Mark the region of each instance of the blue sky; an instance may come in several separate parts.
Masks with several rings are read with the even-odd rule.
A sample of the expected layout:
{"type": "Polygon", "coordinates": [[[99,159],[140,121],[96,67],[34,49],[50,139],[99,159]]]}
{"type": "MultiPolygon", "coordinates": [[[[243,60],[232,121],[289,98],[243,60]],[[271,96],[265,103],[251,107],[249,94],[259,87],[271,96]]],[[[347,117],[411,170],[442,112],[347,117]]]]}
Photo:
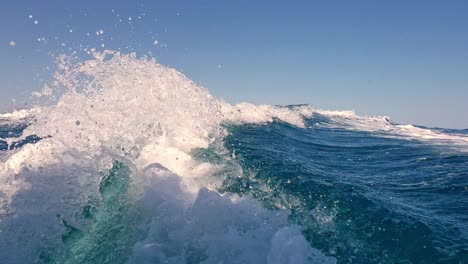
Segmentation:
{"type": "Polygon", "coordinates": [[[89,1],[30,0],[26,1],[1,1],[0,10],[0,111],[23,106],[32,90],[37,90],[52,76],[53,54],[67,53],[80,49],[80,45],[99,48],[101,44],[110,49],[146,54],[151,51],[161,63],[183,71],[190,78],[206,87],[215,95],[233,103],[245,101],[256,103],[279,104],[307,103],[320,108],[336,110],[354,110],[360,114],[391,116],[396,122],[455,128],[468,128],[468,1],[200,1],[89,1]],[[95,35],[98,30],[104,30],[104,35],[95,35]],[[17,99],[14,105],[11,98],[17,99]]]}

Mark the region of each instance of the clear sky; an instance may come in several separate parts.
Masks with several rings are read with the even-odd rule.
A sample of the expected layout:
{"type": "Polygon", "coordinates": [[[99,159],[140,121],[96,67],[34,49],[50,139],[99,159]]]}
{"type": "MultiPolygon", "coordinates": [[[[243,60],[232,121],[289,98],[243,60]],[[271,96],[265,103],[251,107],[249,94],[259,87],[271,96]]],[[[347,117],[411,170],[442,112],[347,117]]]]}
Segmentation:
{"type": "Polygon", "coordinates": [[[387,115],[397,122],[453,128],[468,128],[468,1],[284,1],[225,1],[203,0],[171,1],[146,0],[134,1],[90,1],[40,0],[21,1],[5,0],[0,2],[0,112],[22,104],[33,90],[38,90],[52,75],[53,54],[68,53],[86,46],[99,48],[102,43],[105,48],[143,54],[150,52],[162,63],[183,71],[190,78],[206,87],[215,95],[233,103],[244,101],[271,104],[292,104],[307,103],[320,108],[335,110],[355,110],[358,114],[387,115]],[[17,102],[13,104],[10,98],[15,98],[17,102]],[[103,29],[104,34],[95,34],[103,29]]]}

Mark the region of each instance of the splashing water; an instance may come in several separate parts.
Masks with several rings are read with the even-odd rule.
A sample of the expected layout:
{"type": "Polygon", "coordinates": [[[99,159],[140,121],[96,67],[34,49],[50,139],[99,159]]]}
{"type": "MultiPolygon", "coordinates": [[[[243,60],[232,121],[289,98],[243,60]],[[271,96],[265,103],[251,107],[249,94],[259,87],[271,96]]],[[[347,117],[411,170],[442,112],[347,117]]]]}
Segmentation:
{"type": "MultiPolygon", "coordinates": [[[[314,258],[334,262],[312,248],[302,236],[299,227],[288,225],[287,212],[268,211],[248,197],[241,198],[233,194],[220,194],[215,190],[223,178],[210,176],[226,170],[225,165],[196,160],[190,154],[197,149],[207,149],[210,145],[223,150],[221,140],[227,134],[221,125],[225,120],[224,111],[231,106],[212,97],[207,90],[195,84],[175,70],[157,64],[154,59],[138,58],[133,54],[125,55],[115,52],[95,53],[95,58],[81,63],[73,63],[64,57],[60,58],[59,72],[44,96],[55,102],[34,111],[3,115],[2,119],[28,120],[29,124],[19,136],[6,139],[8,146],[33,134],[42,139],[35,144],[28,144],[4,153],[0,169],[2,214],[2,231],[0,245],[10,250],[0,252],[1,257],[12,263],[35,261],[47,263],[116,263],[193,262],[216,263],[228,259],[238,264],[255,260],[273,263],[314,258]],[[278,252],[277,248],[289,243],[299,246],[298,254],[288,251],[278,252]]],[[[270,115],[256,117],[255,121],[272,121],[270,115]]],[[[288,110],[280,110],[288,113],[297,123],[300,116],[288,110]]]]}
{"type": "MultiPolygon", "coordinates": [[[[378,172],[388,176],[392,166],[403,175],[409,171],[400,167],[401,160],[382,165],[379,160],[396,149],[415,147],[391,141],[400,140],[442,147],[448,153],[458,152],[460,171],[450,171],[457,178],[467,164],[465,152],[468,140],[467,134],[447,132],[395,124],[385,117],[360,117],[351,112],[324,111],[305,106],[282,107],[244,103],[232,105],[214,97],[204,88],[197,85],[176,70],[158,64],[154,59],[106,51],[86,61],[78,62],[64,56],[59,58],[59,69],[51,83],[35,95],[45,103],[35,108],[1,115],[0,120],[0,247],[0,258],[6,263],[293,263],[377,262],[414,261],[421,252],[430,257],[452,260],[464,257],[466,232],[456,221],[447,221],[460,231],[455,231],[452,253],[443,253],[448,249],[427,238],[432,222],[425,221],[397,206],[398,213],[392,209],[394,204],[379,203],[366,186],[378,172]],[[389,219],[386,227],[371,226],[395,231],[396,240],[413,234],[406,219],[422,234],[428,252],[406,246],[401,250],[385,240],[373,239],[379,234],[368,224],[389,219]],[[361,168],[350,160],[365,159],[376,168],[361,168]],[[350,177],[354,168],[367,177],[350,177]],[[350,193],[347,198],[341,195],[352,189],[361,194],[350,193]],[[362,225],[368,233],[364,235],[356,225],[362,225]]],[[[408,162],[419,162],[420,154],[434,158],[435,150],[415,154],[408,162]]]]}

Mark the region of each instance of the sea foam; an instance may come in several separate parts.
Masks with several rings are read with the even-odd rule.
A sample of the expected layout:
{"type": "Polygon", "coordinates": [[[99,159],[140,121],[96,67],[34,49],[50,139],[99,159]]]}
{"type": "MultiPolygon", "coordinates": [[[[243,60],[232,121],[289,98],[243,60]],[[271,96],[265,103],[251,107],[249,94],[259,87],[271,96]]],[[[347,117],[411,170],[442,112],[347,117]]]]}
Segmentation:
{"type": "MultiPolygon", "coordinates": [[[[43,138],[39,142],[8,151],[0,166],[0,180],[2,231],[0,244],[11,249],[0,253],[0,257],[18,255],[17,260],[26,262],[43,255],[40,240],[60,248],[60,232],[71,223],[86,230],[87,220],[75,216],[101,188],[104,172],[111,170],[115,160],[125,163],[130,172],[132,195],[135,205],[141,206],[145,220],[138,229],[146,230],[141,240],[135,242],[128,257],[130,263],[152,263],[156,261],[172,263],[196,260],[205,263],[217,263],[228,259],[233,263],[292,263],[316,261],[333,264],[336,260],[326,256],[311,247],[303,237],[299,227],[288,224],[288,211],[272,211],[264,208],[252,198],[218,193],[216,181],[207,180],[215,174],[219,175],[225,166],[195,159],[192,155],[193,151],[214,146],[223,153],[222,139],[226,134],[223,123],[263,123],[279,120],[305,128],[304,117],[312,114],[304,109],[299,111],[281,107],[241,104],[233,106],[213,97],[206,89],[194,83],[177,71],[159,64],[153,59],[139,58],[134,54],[126,55],[111,51],[94,54],[94,58],[83,62],[73,62],[65,57],[59,57],[59,69],[44,95],[39,92],[35,96],[53,98],[52,103],[35,109],[1,116],[13,120],[27,119],[30,124],[17,140],[33,134],[43,138]],[[13,246],[19,238],[16,232],[19,227],[24,233],[39,234],[20,246],[13,246]],[[28,207],[28,200],[38,198],[49,204],[37,207],[28,207]],[[64,226],[56,219],[57,215],[68,222],[64,226]],[[42,221],[30,221],[35,218],[42,221]]],[[[62,261],[68,263],[91,256],[92,244],[98,242],[99,235],[89,234],[74,242],[70,254],[78,254],[62,261]]],[[[89,229],[99,233],[99,223],[93,223],[89,229]]]]}

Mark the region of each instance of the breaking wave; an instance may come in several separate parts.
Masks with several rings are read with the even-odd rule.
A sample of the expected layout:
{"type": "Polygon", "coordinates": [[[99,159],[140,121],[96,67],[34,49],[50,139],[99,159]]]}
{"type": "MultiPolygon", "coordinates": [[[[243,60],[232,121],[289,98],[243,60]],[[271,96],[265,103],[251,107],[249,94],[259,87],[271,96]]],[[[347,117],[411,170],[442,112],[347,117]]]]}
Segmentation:
{"type": "MultiPolygon", "coordinates": [[[[315,242],[309,226],[298,220],[297,207],[304,201],[283,197],[287,192],[274,193],[267,178],[262,183],[252,179],[255,170],[246,165],[247,152],[240,155],[229,143],[239,126],[264,126],[279,123],[304,131],[313,128],[371,132],[377,137],[417,140],[465,151],[468,141],[468,136],[394,123],[386,117],[362,117],[347,111],[324,111],[305,105],[284,107],[243,103],[232,105],[212,96],[206,89],[194,83],[178,71],[159,64],[154,59],[110,51],[94,54],[92,59],[78,62],[64,56],[59,58],[59,69],[51,83],[35,95],[41,102],[39,107],[0,115],[0,212],[0,257],[6,263],[321,263],[336,263],[341,255],[321,242],[319,234],[315,242]],[[274,194],[261,196],[262,192],[274,194]]],[[[339,210],[318,205],[307,212],[324,225],[334,221],[339,210]]],[[[264,147],[268,148],[274,145],[265,138],[264,147]]]]}

